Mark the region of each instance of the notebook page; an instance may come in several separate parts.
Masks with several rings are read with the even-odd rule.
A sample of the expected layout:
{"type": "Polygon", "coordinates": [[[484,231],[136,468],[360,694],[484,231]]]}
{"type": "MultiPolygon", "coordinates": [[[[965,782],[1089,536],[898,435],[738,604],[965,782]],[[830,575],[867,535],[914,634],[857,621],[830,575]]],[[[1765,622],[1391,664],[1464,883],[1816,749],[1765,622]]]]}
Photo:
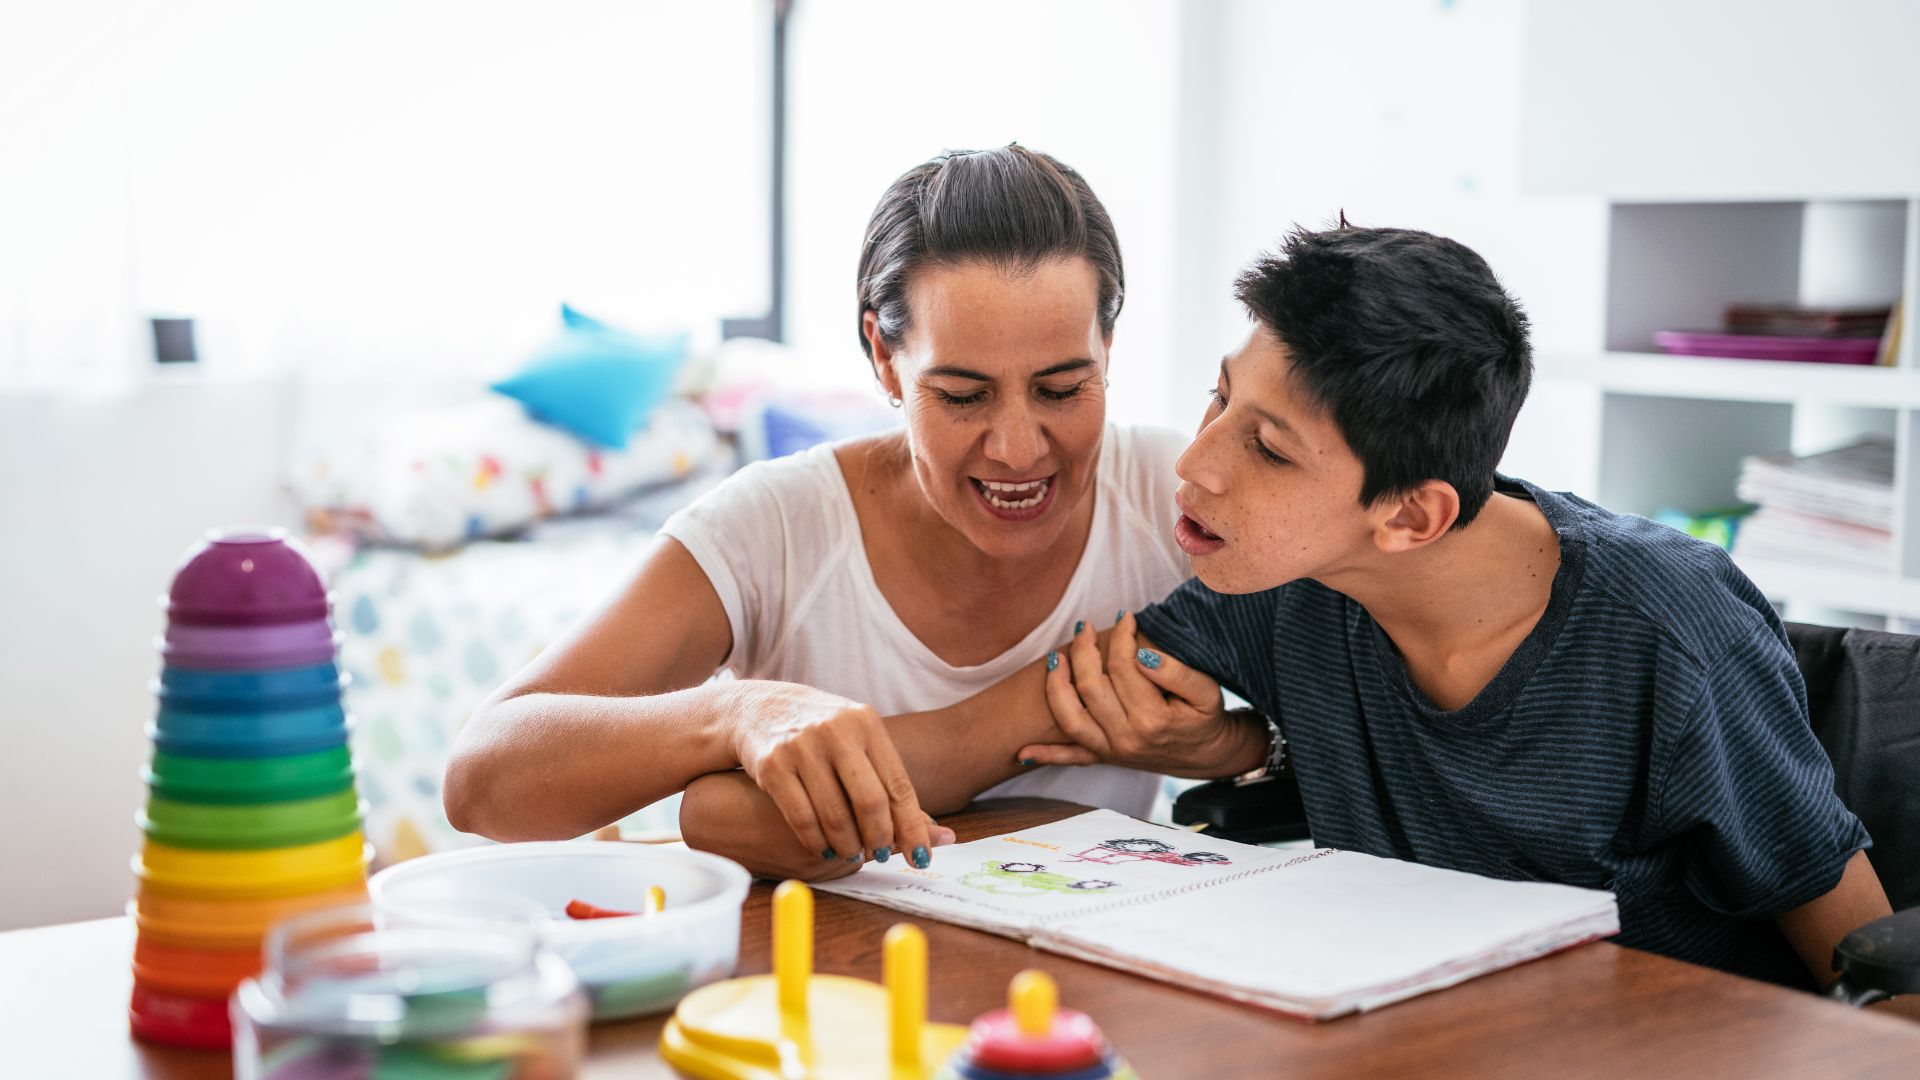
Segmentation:
{"type": "Polygon", "coordinates": [[[852,875],[816,885],[818,889],[941,920],[1022,939],[1050,920],[1189,887],[1198,887],[1264,867],[1278,866],[1296,855],[1212,838],[1193,832],[1149,824],[1113,811],[1098,810],[1035,828],[936,849],[932,867],[919,871],[904,863],[868,864],[852,875]]]}
{"type": "Polygon", "coordinates": [[[1616,900],[1607,892],[1546,883],[1505,881],[1351,852],[1323,849],[1281,865],[1202,889],[1183,890],[1142,902],[1071,913],[1038,930],[1032,941],[1036,946],[1302,1016],[1327,1017],[1388,1003],[1618,931],[1616,900]]]}

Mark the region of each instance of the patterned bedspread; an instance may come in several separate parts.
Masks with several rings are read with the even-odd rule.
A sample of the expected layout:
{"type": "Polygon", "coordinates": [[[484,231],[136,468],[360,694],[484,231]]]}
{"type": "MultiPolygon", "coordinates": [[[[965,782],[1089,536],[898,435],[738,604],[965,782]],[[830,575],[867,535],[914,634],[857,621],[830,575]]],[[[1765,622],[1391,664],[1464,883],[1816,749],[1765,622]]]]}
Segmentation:
{"type": "MultiPolygon", "coordinates": [[[[475,542],[443,557],[377,547],[361,551],[332,575],[337,623],[345,636],[340,659],[352,678],[346,697],[356,724],[353,736],[361,790],[370,807],[367,832],[382,864],[482,840],[453,831],[441,807],[442,774],[453,737],[479,703],[576,620],[619,586],[653,538],[652,531],[625,517],[576,522],[540,530],[528,541],[475,542]]],[[[677,831],[677,796],[642,810],[622,824],[625,831],[677,831]]]]}

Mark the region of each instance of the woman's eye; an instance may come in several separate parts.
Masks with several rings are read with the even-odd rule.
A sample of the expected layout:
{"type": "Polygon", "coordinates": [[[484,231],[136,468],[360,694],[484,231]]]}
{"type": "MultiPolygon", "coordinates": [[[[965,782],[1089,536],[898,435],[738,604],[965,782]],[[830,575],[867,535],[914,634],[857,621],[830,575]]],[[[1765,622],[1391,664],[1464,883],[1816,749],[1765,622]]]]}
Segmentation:
{"type": "Polygon", "coordinates": [[[957,406],[963,406],[976,404],[985,399],[985,391],[983,390],[964,395],[957,395],[938,388],[933,388],[934,394],[945,404],[957,406]]]}
{"type": "Polygon", "coordinates": [[[1062,390],[1043,387],[1038,388],[1039,395],[1047,400],[1056,401],[1064,401],[1079,395],[1082,391],[1084,384],[1078,384],[1068,389],[1062,390]]]}

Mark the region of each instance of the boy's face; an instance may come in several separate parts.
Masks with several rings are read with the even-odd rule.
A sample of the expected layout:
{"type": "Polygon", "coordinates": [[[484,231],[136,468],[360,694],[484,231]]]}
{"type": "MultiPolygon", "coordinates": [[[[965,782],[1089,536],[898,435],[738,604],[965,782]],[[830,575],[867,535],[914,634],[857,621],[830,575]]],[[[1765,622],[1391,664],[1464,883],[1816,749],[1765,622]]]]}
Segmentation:
{"type": "Polygon", "coordinates": [[[1195,574],[1211,589],[1229,594],[1262,591],[1300,578],[1329,579],[1357,566],[1375,549],[1372,540],[1379,515],[1359,503],[1364,469],[1329,415],[1320,410],[1293,382],[1287,347],[1258,323],[1246,341],[1222,362],[1215,394],[1193,443],[1178,461],[1180,517],[1176,524],[1176,539],[1189,556],[1195,574]]]}

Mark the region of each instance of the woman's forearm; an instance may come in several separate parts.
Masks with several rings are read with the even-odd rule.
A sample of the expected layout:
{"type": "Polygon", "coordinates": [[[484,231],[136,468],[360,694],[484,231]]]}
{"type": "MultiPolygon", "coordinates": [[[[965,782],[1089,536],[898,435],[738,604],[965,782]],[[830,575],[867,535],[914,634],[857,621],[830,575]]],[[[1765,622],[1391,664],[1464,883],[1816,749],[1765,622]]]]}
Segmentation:
{"type": "Polygon", "coordinates": [[[701,776],[686,787],[680,810],[681,835],[690,847],[728,857],[742,864],[755,876],[774,880],[790,878],[813,881],[842,876],[860,867],[861,859],[825,859],[799,842],[775,802],[742,771],[733,770],[701,776]]]}
{"type": "Polygon", "coordinates": [[[1036,661],[991,688],[944,709],[889,717],[885,724],[913,781],[923,810],[936,816],[957,811],[982,792],[1025,771],[1015,756],[1022,747],[1037,743],[1067,741],[1054,723],[1044,695],[1045,661],[1036,661]]]}
{"type": "Polygon", "coordinates": [[[736,767],[730,732],[737,713],[752,707],[755,685],[743,682],[718,682],[658,695],[624,696],[530,693],[490,701],[473,715],[457,740],[446,773],[443,798],[449,821],[458,829],[502,841],[568,838],[584,834],[684,789],[695,777],[736,767]]]}

